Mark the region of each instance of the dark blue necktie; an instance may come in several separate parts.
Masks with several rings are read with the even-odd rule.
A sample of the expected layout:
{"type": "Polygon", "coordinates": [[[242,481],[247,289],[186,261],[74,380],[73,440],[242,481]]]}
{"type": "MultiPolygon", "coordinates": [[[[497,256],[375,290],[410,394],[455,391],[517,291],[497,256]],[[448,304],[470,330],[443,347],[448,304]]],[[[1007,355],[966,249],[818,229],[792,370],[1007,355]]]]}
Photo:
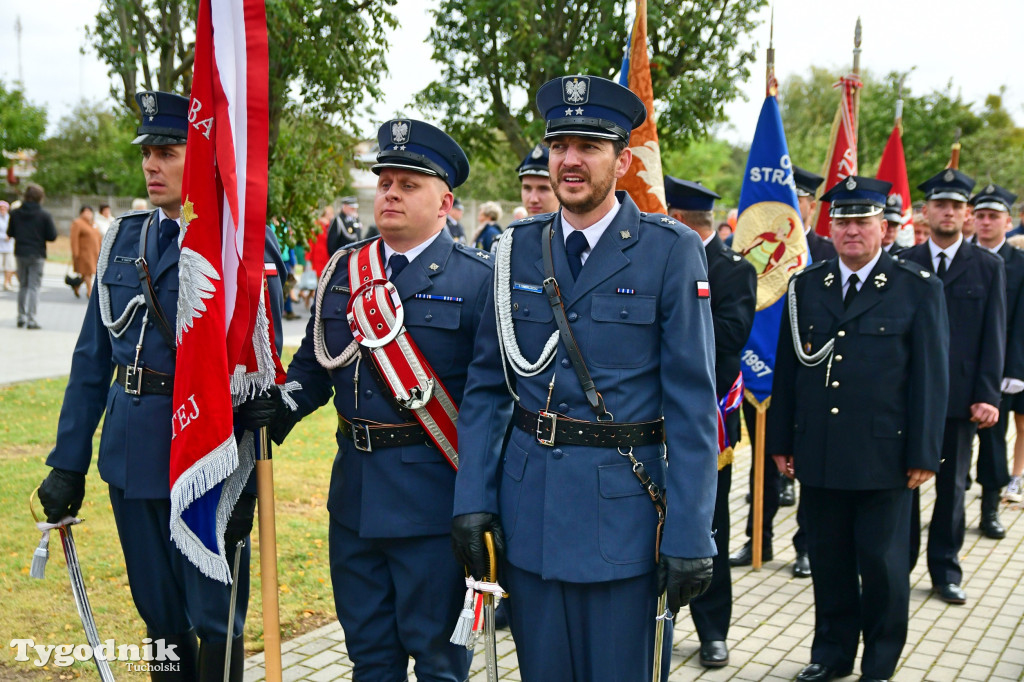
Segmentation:
{"type": "Polygon", "coordinates": [[[583,266],[582,255],[585,250],[590,246],[584,234],[575,229],[568,237],[566,241],[566,247],[569,265],[574,280],[578,278],[580,272],[583,266]]]}
{"type": "Polygon", "coordinates": [[[160,222],[158,238],[158,258],[161,257],[167,248],[177,237],[179,233],[179,226],[177,222],[171,219],[165,219],[160,222]]]}
{"type": "Polygon", "coordinates": [[[408,266],[409,262],[408,258],[404,255],[395,253],[388,259],[388,265],[391,269],[390,281],[394,281],[403,269],[408,266]]]}

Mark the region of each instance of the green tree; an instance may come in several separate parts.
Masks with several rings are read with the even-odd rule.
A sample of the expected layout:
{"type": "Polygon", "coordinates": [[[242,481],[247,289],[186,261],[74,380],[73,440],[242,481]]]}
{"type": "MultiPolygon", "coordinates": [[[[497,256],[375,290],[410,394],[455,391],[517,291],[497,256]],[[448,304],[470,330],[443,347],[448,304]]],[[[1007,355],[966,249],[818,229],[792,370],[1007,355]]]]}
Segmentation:
{"type": "Polygon", "coordinates": [[[54,194],[109,194],[139,196],[145,196],[145,183],[141,172],[139,148],[130,145],[134,136],[135,118],[121,110],[113,111],[105,104],[82,102],[68,115],[61,119],[56,133],[43,142],[37,154],[37,171],[33,178],[54,194]]]}
{"type": "Polygon", "coordinates": [[[684,147],[676,147],[662,152],[662,166],[665,174],[687,180],[698,181],[723,197],[715,204],[723,207],[733,207],[737,206],[749,149],[735,146],[726,141],[711,136],[690,143],[684,147]]]}
{"type": "MultiPolygon", "coordinates": [[[[390,11],[396,0],[266,0],[270,73],[270,139],[269,162],[272,187],[289,187],[295,196],[304,197],[315,191],[323,191],[314,204],[334,197],[344,185],[344,173],[340,184],[328,186],[318,184],[323,178],[308,174],[293,177],[285,175],[296,167],[291,150],[278,148],[284,126],[302,120],[302,126],[337,132],[335,121],[350,125],[363,100],[380,98],[379,79],[386,71],[386,29],[397,25],[390,11]],[[297,119],[292,106],[297,103],[302,107],[297,119]],[[321,119],[315,126],[312,122],[313,116],[321,119]]],[[[191,88],[191,70],[194,57],[194,31],[198,0],[104,0],[90,33],[93,47],[120,82],[112,89],[119,102],[138,115],[133,96],[138,89],[158,89],[188,95],[191,88]]],[[[286,216],[292,204],[285,195],[271,191],[268,215],[286,216]]],[[[304,212],[289,217],[303,239],[313,219],[304,212]]],[[[320,142],[336,146],[341,138],[337,137],[320,142]]],[[[295,140],[294,129],[285,137],[295,140]]]]}
{"type": "MultiPolygon", "coordinates": [[[[20,85],[9,86],[0,80],[0,152],[13,152],[23,149],[38,149],[46,127],[47,116],[44,108],[34,105],[27,100],[20,85]]],[[[6,164],[1,159],[0,164],[6,164]]]]}
{"type": "MultiPolygon", "coordinates": [[[[494,160],[509,155],[520,160],[542,135],[543,123],[534,112],[535,93],[547,80],[573,72],[612,77],[620,68],[630,23],[621,0],[546,0],[443,0],[433,12],[436,24],[429,37],[434,46],[433,58],[442,65],[442,75],[417,95],[417,104],[446,122],[447,129],[475,159],[482,154],[494,160]]],[[[725,104],[736,98],[749,73],[747,66],[754,56],[754,47],[744,51],[738,42],[756,26],[755,12],[766,3],[762,0],[686,0],[682,2],[652,1],[647,8],[652,77],[661,139],[682,139],[705,136],[711,125],[723,119],[725,104]]]]}

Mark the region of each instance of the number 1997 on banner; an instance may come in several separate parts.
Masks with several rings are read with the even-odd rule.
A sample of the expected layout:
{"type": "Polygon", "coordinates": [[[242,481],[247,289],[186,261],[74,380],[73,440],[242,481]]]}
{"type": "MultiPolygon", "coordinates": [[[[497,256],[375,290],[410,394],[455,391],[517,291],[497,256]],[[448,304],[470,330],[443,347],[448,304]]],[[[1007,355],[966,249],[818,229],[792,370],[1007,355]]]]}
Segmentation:
{"type": "Polygon", "coordinates": [[[751,350],[745,350],[741,358],[746,365],[756,372],[758,377],[763,377],[772,373],[772,369],[764,361],[760,359],[758,355],[751,350]]]}

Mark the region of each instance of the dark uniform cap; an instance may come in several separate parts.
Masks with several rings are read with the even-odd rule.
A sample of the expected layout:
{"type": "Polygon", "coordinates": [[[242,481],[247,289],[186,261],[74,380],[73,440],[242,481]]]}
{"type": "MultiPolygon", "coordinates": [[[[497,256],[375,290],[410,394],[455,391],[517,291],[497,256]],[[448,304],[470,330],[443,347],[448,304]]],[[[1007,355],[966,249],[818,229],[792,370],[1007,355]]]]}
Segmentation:
{"type": "Polygon", "coordinates": [[[900,225],[904,224],[902,195],[893,193],[888,196],[884,210],[884,217],[886,221],[900,225]]]}
{"type": "Polygon", "coordinates": [[[562,135],[573,135],[625,141],[629,140],[631,131],[644,122],[647,112],[643,102],[627,88],[607,79],[594,76],[573,75],[553,79],[540,88],[536,97],[537,108],[546,121],[545,140],[562,135]]]}
{"type": "Polygon", "coordinates": [[[458,143],[443,131],[427,123],[411,119],[396,119],[383,123],[378,132],[379,152],[377,156],[377,163],[370,169],[379,176],[381,169],[389,167],[411,170],[440,177],[453,189],[463,184],[468,177],[470,168],[468,158],[458,143]]]}
{"type": "Polygon", "coordinates": [[[824,202],[831,202],[830,211],[830,217],[864,217],[876,215],[882,213],[887,201],[887,197],[892,187],[892,183],[873,178],[858,176],[850,176],[840,181],[821,196],[820,200],[824,202]]]}
{"type": "Polygon", "coordinates": [[[683,180],[670,176],[665,176],[664,184],[666,200],[669,208],[690,211],[709,211],[713,209],[715,199],[719,199],[720,195],[703,186],[698,182],[683,180]]]}
{"type": "Polygon", "coordinates": [[[813,196],[824,180],[823,177],[804,169],[794,165],[792,169],[798,197],[799,196],[813,196]]]}
{"type": "Polygon", "coordinates": [[[970,201],[975,210],[980,209],[989,209],[1009,213],[1013,204],[1017,200],[1017,195],[1002,187],[993,184],[989,184],[975,195],[970,201]]]}
{"type": "Polygon", "coordinates": [[[463,210],[464,208],[463,202],[458,197],[454,197],[452,209],[463,210]]]}
{"type": "Polygon", "coordinates": [[[344,205],[351,205],[358,206],[358,198],[354,196],[346,196],[341,199],[341,203],[344,205]]]}
{"type": "Polygon", "coordinates": [[[966,203],[975,184],[974,180],[957,169],[945,169],[918,186],[919,190],[925,192],[927,200],[948,199],[966,203]]]}
{"type": "Polygon", "coordinates": [[[548,163],[550,150],[545,144],[537,144],[526,156],[518,167],[517,171],[520,178],[527,175],[549,177],[548,163]]]}
{"type": "Polygon", "coordinates": [[[131,144],[158,146],[184,144],[187,140],[189,99],[176,94],[157,91],[142,91],[134,95],[142,115],[141,123],[137,129],[137,136],[131,144]]]}

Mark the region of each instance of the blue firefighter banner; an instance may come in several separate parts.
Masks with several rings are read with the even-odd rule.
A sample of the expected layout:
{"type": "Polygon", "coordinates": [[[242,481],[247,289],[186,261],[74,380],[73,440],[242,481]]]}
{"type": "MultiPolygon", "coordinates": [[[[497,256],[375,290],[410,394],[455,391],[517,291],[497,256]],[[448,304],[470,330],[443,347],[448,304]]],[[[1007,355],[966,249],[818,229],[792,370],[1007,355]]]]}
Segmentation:
{"type": "Polygon", "coordinates": [[[771,393],[779,326],[784,308],[789,278],[809,263],[807,244],[798,206],[791,162],[776,99],[771,95],[765,99],[751,146],[738,207],[739,215],[732,247],[747,259],[757,270],[758,276],[756,312],[752,331],[742,355],[743,378],[747,393],[759,403],[767,399],[771,393]]]}

